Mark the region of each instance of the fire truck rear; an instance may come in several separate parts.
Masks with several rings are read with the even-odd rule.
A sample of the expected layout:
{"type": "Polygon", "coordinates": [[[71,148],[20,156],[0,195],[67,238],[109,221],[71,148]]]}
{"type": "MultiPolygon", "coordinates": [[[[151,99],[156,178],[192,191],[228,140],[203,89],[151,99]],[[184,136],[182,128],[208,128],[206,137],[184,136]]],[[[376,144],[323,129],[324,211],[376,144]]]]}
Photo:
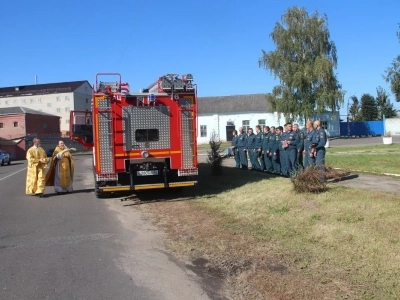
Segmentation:
{"type": "Polygon", "coordinates": [[[83,144],[86,149],[93,149],[93,162],[96,196],[100,198],[108,193],[126,191],[135,191],[151,189],[179,189],[196,185],[195,179],[198,174],[197,143],[197,87],[193,82],[193,76],[189,74],[180,77],[175,74],[169,74],[159,77],[157,81],[138,93],[130,93],[128,84],[121,81],[121,75],[117,73],[101,73],[96,75],[96,83],[93,88],[92,111],[70,111],[70,138],[83,144]],[[116,75],[117,81],[104,82],[98,79],[116,75]]]}

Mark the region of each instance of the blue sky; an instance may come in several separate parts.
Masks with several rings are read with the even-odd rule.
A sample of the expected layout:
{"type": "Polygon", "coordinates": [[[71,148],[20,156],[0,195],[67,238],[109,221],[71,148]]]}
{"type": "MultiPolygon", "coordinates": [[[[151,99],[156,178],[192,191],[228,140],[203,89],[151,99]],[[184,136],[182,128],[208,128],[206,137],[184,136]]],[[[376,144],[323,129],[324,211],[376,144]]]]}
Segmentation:
{"type": "MultiPolygon", "coordinates": [[[[296,5],[304,7],[311,13],[316,10],[321,14],[327,14],[331,39],[336,43],[338,54],[338,79],[346,91],[344,111],[349,97],[356,94],[359,98],[364,92],[376,96],[376,87],[381,86],[389,92],[389,85],[383,80],[382,75],[391,62],[400,52],[400,44],[396,36],[399,21],[400,0],[299,1],[239,0],[208,0],[164,1],[160,0],[80,1],[58,1],[42,0],[38,1],[14,0],[2,5],[1,32],[0,87],[34,84],[36,74],[40,83],[81,80],[93,81],[97,72],[119,72],[134,92],[147,86],[165,73],[192,73],[197,84],[199,96],[214,96],[270,92],[276,82],[271,74],[257,65],[262,50],[271,51],[276,48],[269,36],[275,24],[289,7],[296,5]]],[[[396,103],[392,95],[392,101],[399,110],[400,103],[396,103]]]]}

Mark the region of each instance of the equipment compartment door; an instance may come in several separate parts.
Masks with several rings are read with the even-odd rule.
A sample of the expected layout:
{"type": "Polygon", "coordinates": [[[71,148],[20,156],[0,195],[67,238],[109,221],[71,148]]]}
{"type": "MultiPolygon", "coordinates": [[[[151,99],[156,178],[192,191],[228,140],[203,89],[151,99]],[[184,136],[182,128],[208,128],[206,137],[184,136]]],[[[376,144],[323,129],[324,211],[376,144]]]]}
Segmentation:
{"type": "Polygon", "coordinates": [[[93,146],[93,134],[92,113],[89,111],[70,111],[70,121],[69,119],[70,126],[70,130],[69,135],[70,139],[76,140],[80,142],[86,149],[91,149],[93,146]]]}

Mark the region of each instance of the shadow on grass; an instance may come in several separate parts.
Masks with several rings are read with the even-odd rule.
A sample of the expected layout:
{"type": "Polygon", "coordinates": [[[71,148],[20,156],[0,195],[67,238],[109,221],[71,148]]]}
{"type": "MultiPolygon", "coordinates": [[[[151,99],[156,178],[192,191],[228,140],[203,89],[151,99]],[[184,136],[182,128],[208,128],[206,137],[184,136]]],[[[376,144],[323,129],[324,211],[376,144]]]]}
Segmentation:
{"type": "MultiPolygon", "coordinates": [[[[206,163],[199,163],[199,175],[192,180],[197,180],[197,185],[193,187],[189,187],[181,189],[176,188],[144,191],[137,192],[133,195],[121,194],[114,194],[111,198],[116,198],[125,197],[120,201],[127,200],[131,200],[139,202],[138,204],[153,202],[168,201],[181,201],[192,200],[198,198],[212,198],[216,195],[233,189],[239,188],[249,183],[254,183],[267,178],[273,178],[274,176],[248,170],[243,170],[225,166],[223,166],[223,173],[219,176],[211,176],[211,166],[206,163]]],[[[127,205],[135,205],[135,203],[127,205]]]]}

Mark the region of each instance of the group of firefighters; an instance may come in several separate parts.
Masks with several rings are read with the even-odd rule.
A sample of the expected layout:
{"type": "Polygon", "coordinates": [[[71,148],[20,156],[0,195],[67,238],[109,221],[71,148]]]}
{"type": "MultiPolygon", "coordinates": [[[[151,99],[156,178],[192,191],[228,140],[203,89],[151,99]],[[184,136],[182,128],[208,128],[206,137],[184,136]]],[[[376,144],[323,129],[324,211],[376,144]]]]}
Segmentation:
{"type": "Polygon", "coordinates": [[[247,133],[243,132],[243,128],[239,127],[239,132],[233,130],[233,137],[231,146],[236,164],[236,168],[248,169],[248,158],[250,161],[252,171],[266,172],[283,176],[288,177],[292,176],[296,170],[315,165],[325,165],[325,145],[327,141],[327,135],[319,120],[315,121],[307,121],[304,129],[300,130],[298,124],[287,123],[282,127],[268,126],[264,127],[262,132],[261,127],[257,125],[254,133],[252,128],[249,128],[247,133]]]}

